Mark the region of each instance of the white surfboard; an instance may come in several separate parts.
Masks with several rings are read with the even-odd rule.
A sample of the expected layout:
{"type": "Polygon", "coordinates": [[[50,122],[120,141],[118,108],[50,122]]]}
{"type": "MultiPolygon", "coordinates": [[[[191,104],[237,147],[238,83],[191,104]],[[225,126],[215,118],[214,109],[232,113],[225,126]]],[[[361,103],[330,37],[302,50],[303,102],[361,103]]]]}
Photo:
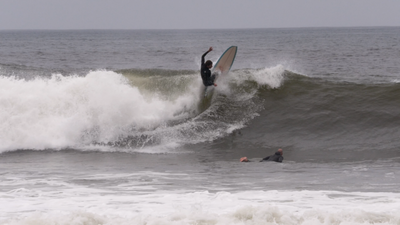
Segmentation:
{"type": "MultiPolygon", "coordinates": [[[[212,72],[212,74],[218,74],[215,80],[217,80],[217,79],[219,76],[227,74],[231,68],[236,56],[237,50],[237,46],[231,46],[223,53],[214,66],[212,72]]],[[[207,91],[208,87],[206,85],[205,89],[204,96],[207,96],[207,91]]]]}
{"type": "Polygon", "coordinates": [[[220,72],[218,73],[224,74],[228,73],[231,68],[236,56],[237,50],[237,46],[231,46],[224,52],[218,60],[216,64],[214,65],[213,72],[220,72]]]}

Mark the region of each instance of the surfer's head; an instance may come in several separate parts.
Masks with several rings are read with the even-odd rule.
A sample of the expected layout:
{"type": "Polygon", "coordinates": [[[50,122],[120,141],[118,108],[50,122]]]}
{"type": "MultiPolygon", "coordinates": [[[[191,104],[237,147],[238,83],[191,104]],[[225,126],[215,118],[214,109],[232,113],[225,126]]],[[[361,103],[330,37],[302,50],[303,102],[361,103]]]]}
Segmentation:
{"type": "Polygon", "coordinates": [[[205,63],[206,67],[208,67],[210,70],[212,68],[213,64],[211,60],[207,60],[205,63]]]}
{"type": "Polygon", "coordinates": [[[281,156],[282,154],[283,156],[283,151],[280,147],[280,150],[279,148],[277,152],[279,152],[281,156]]]}

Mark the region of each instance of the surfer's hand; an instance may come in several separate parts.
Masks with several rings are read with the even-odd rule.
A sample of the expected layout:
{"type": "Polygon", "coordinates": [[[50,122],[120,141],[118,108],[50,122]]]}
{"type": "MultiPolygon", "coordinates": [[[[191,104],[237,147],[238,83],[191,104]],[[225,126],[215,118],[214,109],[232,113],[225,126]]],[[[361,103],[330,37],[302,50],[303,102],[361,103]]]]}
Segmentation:
{"type": "Polygon", "coordinates": [[[208,51],[209,51],[209,52],[213,50],[213,48],[211,46],[208,51]]]}
{"type": "Polygon", "coordinates": [[[217,86],[216,82],[215,84],[214,82],[214,86],[217,86]]]}

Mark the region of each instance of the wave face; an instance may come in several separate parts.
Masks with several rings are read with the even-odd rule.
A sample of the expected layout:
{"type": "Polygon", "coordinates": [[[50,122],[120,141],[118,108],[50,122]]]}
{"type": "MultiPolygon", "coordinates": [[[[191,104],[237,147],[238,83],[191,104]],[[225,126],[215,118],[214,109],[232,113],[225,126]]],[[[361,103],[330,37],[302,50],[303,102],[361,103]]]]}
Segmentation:
{"type": "MultiPolygon", "coordinates": [[[[138,149],[148,146],[160,145],[164,146],[203,142],[222,137],[236,129],[243,127],[248,120],[256,116],[261,107],[256,102],[255,94],[258,89],[243,83],[248,82],[243,77],[247,71],[236,71],[232,77],[221,78],[221,84],[214,92],[212,99],[203,99],[201,81],[194,71],[136,70],[127,70],[120,73],[109,71],[93,71],[83,76],[64,76],[60,74],[56,74],[48,78],[39,77],[29,80],[12,77],[1,77],[0,82],[3,92],[0,99],[2,110],[1,135],[2,151],[21,149],[61,149],[70,147],[79,148],[95,145],[103,145],[120,147],[128,149],[138,149]]],[[[267,71],[275,76],[283,73],[283,68],[274,68],[267,71]]],[[[259,71],[254,74],[254,79],[259,79],[258,75],[259,71]]]]}
{"type": "Polygon", "coordinates": [[[104,147],[118,151],[135,151],[168,152],[176,150],[180,146],[203,143],[219,139],[226,146],[233,135],[237,143],[255,148],[283,146],[296,146],[299,152],[305,151],[315,155],[325,151],[365,150],[372,151],[378,148],[391,149],[398,145],[399,105],[397,83],[375,84],[360,84],[328,81],[318,78],[312,78],[291,72],[280,65],[268,68],[235,70],[218,80],[219,86],[213,90],[211,97],[203,98],[203,88],[197,71],[184,70],[180,71],[151,69],[147,70],[136,69],[122,70],[116,72],[104,70],[92,71],[83,76],[64,76],[60,74],[28,80],[11,77],[1,77],[0,82],[2,92],[0,101],[1,107],[1,151],[11,151],[21,149],[60,149],[71,148],[86,149],[104,147]],[[235,135],[239,129],[242,135],[235,135]]]}
{"type": "Polygon", "coordinates": [[[244,146],[259,142],[254,147],[255,149],[268,146],[275,148],[281,147],[294,150],[293,158],[303,161],[309,159],[341,160],[345,159],[350,160],[377,159],[397,157],[398,151],[397,147],[400,143],[398,139],[400,133],[398,129],[400,124],[399,111],[399,87],[397,83],[375,84],[358,84],[346,82],[334,82],[316,78],[311,78],[286,71],[283,84],[279,88],[271,90],[267,87],[258,89],[258,97],[263,100],[263,109],[258,117],[251,121],[247,128],[241,131],[247,135],[238,136],[237,141],[244,146]]]}

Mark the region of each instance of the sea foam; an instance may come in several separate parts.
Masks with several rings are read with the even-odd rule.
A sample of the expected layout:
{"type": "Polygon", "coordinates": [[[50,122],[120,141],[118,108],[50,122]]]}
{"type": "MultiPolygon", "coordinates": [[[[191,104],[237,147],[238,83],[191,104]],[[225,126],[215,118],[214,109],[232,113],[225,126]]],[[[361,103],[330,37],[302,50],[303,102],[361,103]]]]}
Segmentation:
{"type": "Polygon", "coordinates": [[[31,80],[18,79],[13,77],[0,77],[0,151],[4,151],[16,149],[43,149],[50,148],[54,149],[74,146],[96,142],[106,142],[113,141],[133,130],[150,130],[163,125],[167,121],[178,118],[185,118],[184,109],[192,107],[193,95],[187,94],[173,100],[166,100],[156,95],[149,97],[141,93],[137,87],[129,85],[127,79],[120,74],[110,71],[93,71],[84,76],[64,76],[57,73],[50,78],[39,77],[31,80]]]}
{"type": "Polygon", "coordinates": [[[10,225],[51,224],[72,225],[85,224],[89,225],[102,224],[106,225],[111,224],[204,224],[278,224],[283,225],[302,224],[325,225],[344,224],[348,225],[369,224],[399,224],[400,218],[398,214],[400,199],[398,194],[376,193],[349,193],[330,191],[248,191],[236,193],[222,192],[212,193],[205,192],[180,193],[157,193],[146,195],[114,195],[110,193],[102,193],[98,196],[91,195],[84,197],[79,197],[79,201],[75,201],[73,196],[69,197],[61,197],[56,201],[52,198],[47,199],[43,196],[26,198],[25,204],[22,197],[17,201],[24,206],[25,212],[19,210],[17,218],[9,209],[4,211],[0,218],[0,223],[10,225]]]}

